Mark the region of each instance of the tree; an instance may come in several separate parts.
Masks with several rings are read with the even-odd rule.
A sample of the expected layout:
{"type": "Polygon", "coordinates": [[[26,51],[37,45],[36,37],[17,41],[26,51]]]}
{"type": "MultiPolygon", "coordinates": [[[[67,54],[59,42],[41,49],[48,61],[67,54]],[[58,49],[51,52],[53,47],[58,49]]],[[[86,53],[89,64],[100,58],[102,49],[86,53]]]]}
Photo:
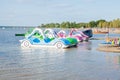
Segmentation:
{"type": "Polygon", "coordinates": [[[119,19],[115,19],[111,21],[109,21],[109,22],[103,19],[102,19],[95,21],[91,21],[88,23],[81,22],[81,23],[72,22],[66,21],[68,22],[62,22],[61,24],[59,23],[52,23],[46,24],[42,24],[38,27],[42,27],[47,28],[47,27],[54,28],[74,28],[87,27],[91,28],[96,27],[104,28],[108,27],[115,28],[120,28],[120,19],[118,18],[119,19]]]}
{"type": "Polygon", "coordinates": [[[89,23],[89,27],[96,27],[97,26],[95,21],[90,21],[89,23]]]}

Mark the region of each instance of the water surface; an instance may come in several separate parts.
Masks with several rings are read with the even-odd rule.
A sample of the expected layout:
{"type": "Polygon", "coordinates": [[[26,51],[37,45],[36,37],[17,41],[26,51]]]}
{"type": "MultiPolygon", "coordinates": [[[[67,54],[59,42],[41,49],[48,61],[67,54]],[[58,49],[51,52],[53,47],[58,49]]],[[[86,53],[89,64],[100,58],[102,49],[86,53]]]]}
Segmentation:
{"type": "MultiPolygon", "coordinates": [[[[96,47],[97,49],[99,43],[103,42],[103,40],[92,40],[88,42],[80,43],[77,48],[62,49],[46,48],[36,48],[24,49],[20,47],[20,45],[19,40],[25,38],[23,37],[15,37],[15,33],[23,33],[27,31],[27,29],[11,29],[7,28],[9,29],[0,29],[0,80],[120,80],[120,53],[102,52],[96,50],[96,47]]],[[[94,37],[103,37],[106,35],[94,35],[94,37]]],[[[117,35],[119,34],[114,34],[117,35]]]]}

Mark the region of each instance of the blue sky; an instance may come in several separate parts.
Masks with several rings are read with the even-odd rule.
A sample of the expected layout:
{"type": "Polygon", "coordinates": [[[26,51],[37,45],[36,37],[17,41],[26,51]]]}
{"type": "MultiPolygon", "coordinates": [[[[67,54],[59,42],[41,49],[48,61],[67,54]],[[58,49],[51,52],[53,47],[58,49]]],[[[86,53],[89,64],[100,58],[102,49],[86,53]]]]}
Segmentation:
{"type": "Polygon", "coordinates": [[[88,22],[92,20],[95,20],[104,19],[108,21],[118,18],[120,18],[120,0],[0,0],[0,26],[37,26],[43,23],[43,24],[55,22],[53,23],[60,23],[64,21],[77,22],[88,22]]]}

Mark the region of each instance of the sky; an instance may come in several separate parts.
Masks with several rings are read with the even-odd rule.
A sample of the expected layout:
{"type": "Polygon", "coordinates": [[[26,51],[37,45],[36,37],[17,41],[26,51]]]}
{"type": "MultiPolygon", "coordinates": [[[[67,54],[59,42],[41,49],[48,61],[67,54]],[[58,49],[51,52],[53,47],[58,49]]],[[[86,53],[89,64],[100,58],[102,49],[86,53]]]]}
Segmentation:
{"type": "Polygon", "coordinates": [[[120,18],[120,0],[0,0],[0,26],[38,26],[42,24],[53,23],[59,23],[68,21],[73,22],[88,22],[94,20],[94,21],[102,19],[104,19],[108,21],[110,21],[114,19],[120,18]]]}

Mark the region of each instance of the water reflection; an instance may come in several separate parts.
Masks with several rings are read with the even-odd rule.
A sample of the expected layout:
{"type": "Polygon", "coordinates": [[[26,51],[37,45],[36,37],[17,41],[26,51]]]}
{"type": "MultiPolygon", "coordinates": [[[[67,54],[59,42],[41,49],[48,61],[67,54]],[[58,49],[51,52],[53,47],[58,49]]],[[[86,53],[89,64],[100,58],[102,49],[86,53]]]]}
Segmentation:
{"type": "Polygon", "coordinates": [[[23,58],[23,62],[24,60],[28,60],[28,62],[30,62],[37,61],[41,63],[41,62],[45,64],[47,64],[46,61],[50,61],[52,63],[56,63],[57,60],[61,58],[64,58],[64,52],[65,54],[67,50],[65,49],[61,49],[47,48],[30,48],[28,49],[21,49],[21,53],[23,58]]]}
{"type": "Polygon", "coordinates": [[[90,41],[86,42],[82,42],[78,44],[78,48],[82,50],[92,50],[92,42],[90,41]]]}
{"type": "Polygon", "coordinates": [[[106,54],[106,60],[108,64],[109,62],[110,66],[111,64],[115,67],[113,68],[120,68],[120,55],[118,54],[108,54],[110,53],[106,54]]]}

